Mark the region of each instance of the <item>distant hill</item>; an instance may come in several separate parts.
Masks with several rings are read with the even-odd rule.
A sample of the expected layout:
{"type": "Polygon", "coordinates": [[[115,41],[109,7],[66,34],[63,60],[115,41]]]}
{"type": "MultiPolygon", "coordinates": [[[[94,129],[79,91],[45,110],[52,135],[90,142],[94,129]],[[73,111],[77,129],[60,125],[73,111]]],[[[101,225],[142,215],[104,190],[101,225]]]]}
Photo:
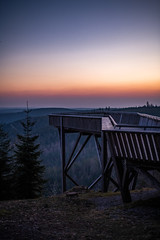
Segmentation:
{"type": "Polygon", "coordinates": [[[0,114],[7,113],[21,112],[24,111],[24,108],[0,108],[0,114]]]}
{"type": "MultiPolygon", "coordinates": [[[[19,110],[17,109],[4,109],[2,110],[4,111],[0,110],[0,123],[4,123],[7,124],[16,121],[21,120],[25,118],[25,114],[24,109],[19,110]]],[[[71,112],[77,111],[73,109],[61,108],[39,108],[37,109],[30,109],[32,110],[30,114],[31,117],[36,117],[47,116],[48,114],[55,113],[59,113],[64,112],[62,113],[71,112]]]]}
{"type": "Polygon", "coordinates": [[[140,107],[136,107],[120,108],[114,108],[110,110],[112,111],[116,111],[131,112],[136,112],[143,113],[151,115],[160,117],[160,106],[154,106],[146,107],[148,106],[144,106],[140,107]]]}
{"type": "MultiPolygon", "coordinates": [[[[77,109],[59,108],[42,108],[32,109],[31,113],[30,114],[31,117],[39,117],[46,116],[52,113],[65,113],[74,112],[72,113],[81,112],[95,112],[93,111],[99,112],[101,113],[109,110],[110,111],[115,111],[132,112],[136,112],[143,113],[160,117],[160,106],[154,106],[146,107],[148,106],[143,106],[142,107],[138,107],[118,108],[113,108],[107,109],[109,108],[95,109],[84,109],[86,108],[81,109],[77,109]]],[[[5,108],[0,108],[0,123],[8,124],[9,123],[16,121],[21,120],[25,118],[25,114],[24,109],[18,108],[11,108],[13,109],[5,108]]]]}

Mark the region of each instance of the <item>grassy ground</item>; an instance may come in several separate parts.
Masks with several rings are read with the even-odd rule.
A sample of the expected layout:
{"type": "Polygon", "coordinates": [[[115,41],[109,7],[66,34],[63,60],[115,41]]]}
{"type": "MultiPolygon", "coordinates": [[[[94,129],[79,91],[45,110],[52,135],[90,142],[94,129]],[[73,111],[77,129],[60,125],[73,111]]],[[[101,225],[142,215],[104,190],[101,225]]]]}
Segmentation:
{"type": "Polygon", "coordinates": [[[140,240],[143,239],[159,239],[160,233],[160,198],[158,197],[150,198],[146,200],[139,200],[126,205],[121,204],[117,205],[109,204],[114,201],[114,200],[117,195],[104,195],[101,193],[88,193],[70,197],[65,195],[56,197],[44,198],[33,200],[5,201],[0,203],[0,239],[3,240],[32,240],[45,239],[49,240],[60,239],[66,240],[73,239],[88,239],[92,240],[103,239],[129,240],[136,239],[140,240]],[[103,204],[104,201],[108,201],[108,205],[103,208],[99,208],[99,204],[103,204]]]}

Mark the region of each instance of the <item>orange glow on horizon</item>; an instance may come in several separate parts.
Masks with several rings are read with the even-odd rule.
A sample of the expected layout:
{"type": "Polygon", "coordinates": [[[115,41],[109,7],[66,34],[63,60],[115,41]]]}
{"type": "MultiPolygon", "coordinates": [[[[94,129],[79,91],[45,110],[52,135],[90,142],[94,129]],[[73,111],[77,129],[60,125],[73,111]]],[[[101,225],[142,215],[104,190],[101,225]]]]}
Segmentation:
{"type": "Polygon", "coordinates": [[[86,82],[85,84],[81,85],[81,83],[79,82],[74,83],[66,85],[59,86],[58,84],[53,84],[49,86],[41,84],[37,85],[36,87],[33,81],[33,83],[28,85],[29,86],[20,85],[13,87],[15,86],[10,86],[10,90],[6,87],[1,87],[0,92],[0,94],[4,96],[6,95],[19,96],[23,95],[34,96],[32,95],[39,96],[52,96],[52,95],[56,96],[60,95],[61,96],[112,96],[135,96],[152,95],[156,95],[160,94],[160,80],[157,80],[153,81],[146,81],[142,82],[142,81],[129,82],[123,81],[125,82],[112,82],[114,81],[109,82],[109,81],[104,84],[98,84],[94,82],[91,84],[86,82]]]}
{"type": "Polygon", "coordinates": [[[141,54],[137,51],[125,52],[123,48],[118,50],[112,49],[114,51],[109,53],[106,51],[95,52],[89,51],[79,52],[72,53],[68,55],[63,53],[61,57],[46,55],[48,56],[30,55],[18,56],[15,60],[11,59],[7,66],[1,69],[0,95],[3,96],[56,96],[68,97],[77,96],[110,96],[108,97],[124,96],[128,97],[132,96],[136,98],[138,96],[156,96],[160,95],[160,77],[159,58],[158,54],[141,54]]]}

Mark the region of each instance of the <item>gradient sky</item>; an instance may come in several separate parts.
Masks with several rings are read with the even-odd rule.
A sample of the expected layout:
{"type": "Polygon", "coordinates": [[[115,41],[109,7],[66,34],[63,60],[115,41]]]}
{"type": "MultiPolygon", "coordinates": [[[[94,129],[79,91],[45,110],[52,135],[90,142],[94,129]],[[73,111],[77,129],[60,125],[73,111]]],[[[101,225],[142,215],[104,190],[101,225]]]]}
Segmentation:
{"type": "Polygon", "coordinates": [[[0,0],[0,107],[24,107],[28,99],[31,107],[104,107],[109,106],[113,107],[143,105],[148,101],[154,104],[160,105],[160,0],[96,0],[0,0]]]}

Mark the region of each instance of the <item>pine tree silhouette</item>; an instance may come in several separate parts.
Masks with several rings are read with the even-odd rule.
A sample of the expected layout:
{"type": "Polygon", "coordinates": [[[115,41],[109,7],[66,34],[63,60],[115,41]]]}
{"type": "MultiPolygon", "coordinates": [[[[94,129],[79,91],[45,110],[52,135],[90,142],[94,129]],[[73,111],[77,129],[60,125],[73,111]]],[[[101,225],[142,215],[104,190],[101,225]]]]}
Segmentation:
{"type": "Polygon", "coordinates": [[[43,174],[45,169],[41,164],[43,162],[39,159],[42,152],[38,149],[40,145],[36,143],[38,136],[32,134],[32,129],[35,124],[35,122],[31,120],[30,116],[29,115],[31,111],[31,110],[28,109],[28,105],[27,103],[26,117],[24,121],[21,124],[23,128],[23,135],[17,135],[18,139],[18,143],[16,144],[15,157],[16,166],[15,177],[15,186],[16,194],[18,199],[24,199],[35,198],[41,196],[43,187],[43,183],[44,185],[45,181],[43,178],[43,174]]]}
{"type": "Polygon", "coordinates": [[[11,185],[12,179],[11,181],[12,175],[12,160],[10,154],[10,149],[11,151],[10,145],[10,141],[8,137],[8,135],[4,130],[4,125],[2,124],[0,124],[0,200],[4,200],[12,198],[11,197],[11,185]]]}

